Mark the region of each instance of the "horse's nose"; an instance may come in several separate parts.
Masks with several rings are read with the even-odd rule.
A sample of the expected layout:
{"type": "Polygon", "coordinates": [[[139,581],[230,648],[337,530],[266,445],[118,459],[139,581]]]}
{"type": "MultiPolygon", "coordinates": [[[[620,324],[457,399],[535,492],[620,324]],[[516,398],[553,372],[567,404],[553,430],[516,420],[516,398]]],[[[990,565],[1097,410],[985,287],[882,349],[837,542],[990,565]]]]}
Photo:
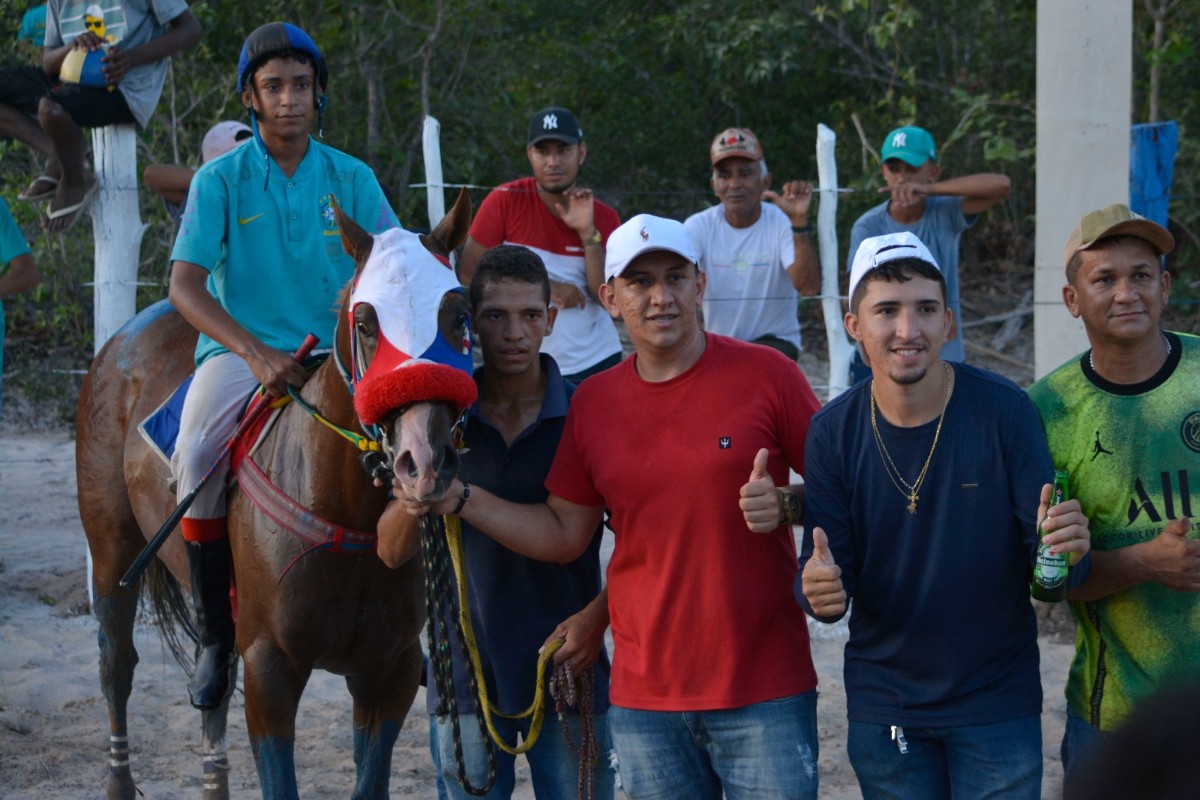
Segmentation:
{"type": "Polygon", "coordinates": [[[418,500],[435,500],[441,497],[457,473],[459,462],[458,452],[452,445],[435,448],[409,448],[398,452],[394,465],[395,473],[404,487],[407,495],[418,500]]]}
{"type": "Polygon", "coordinates": [[[394,467],[396,478],[408,497],[422,501],[430,501],[440,498],[457,473],[460,458],[452,440],[450,413],[436,404],[417,404],[401,415],[397,422],[397,447],[395,452],[394,467]]]}

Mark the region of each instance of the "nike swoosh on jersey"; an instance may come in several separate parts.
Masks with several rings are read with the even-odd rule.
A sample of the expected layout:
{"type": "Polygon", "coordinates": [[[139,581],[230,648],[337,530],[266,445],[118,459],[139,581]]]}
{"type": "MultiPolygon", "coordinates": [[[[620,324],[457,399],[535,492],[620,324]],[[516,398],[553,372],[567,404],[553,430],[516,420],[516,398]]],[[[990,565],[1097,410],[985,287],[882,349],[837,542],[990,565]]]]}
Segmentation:
{"type": "Polygon", "coordinates": [[[264,216],[265,212],[260,212],[260,213],[250,217],[244,218],[240,216],[238,217],[238,221],[240,225],[245,225],[263,216],[264,216]]]}

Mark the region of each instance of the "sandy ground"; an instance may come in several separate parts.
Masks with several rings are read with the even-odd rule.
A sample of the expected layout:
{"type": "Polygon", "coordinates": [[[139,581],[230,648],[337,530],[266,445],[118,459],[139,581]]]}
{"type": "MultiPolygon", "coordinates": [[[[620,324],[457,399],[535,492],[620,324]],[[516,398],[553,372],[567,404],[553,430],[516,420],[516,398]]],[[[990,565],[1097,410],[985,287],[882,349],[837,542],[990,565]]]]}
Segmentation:
{"type": "MultiPolygon", "coordinates": [[[[86,611],[85,544],[77,513],[72,441],[66,433],[7,433],[0,434],[0,754],[0,797],[57,800],[103,797],[107,755],[107,716],[98,683],[95,622],[86,611]]],[[[130,712],[130,738],[134,776],[146,799],[200,797],[200,717],[188,705],[184,677],[145,619],[138,625],[137,644],[142,659],[136,674],[130,712]]],[[[296,757],[301,795],[311,798],[344,798],[353,783],[349,695],[339,677],[318,672],[310,682],[299,711],[296,757]]],[[[860,796],[845,754],[845,707],[840,665],[845,629],[812,624],[813,652],[820,680],[821,797],[836,800],[860,796]]],[[[1042,637],[1042,668],[1046,699],[1043,718],[1045,763],[1044,799],[1060,797],[1061,773],[1057,751],[1065,716],[1062,689],[1072,648],[1058,637],[1042,637]]],[[[435,797],[434,775],[427,747],[428,723],[420,693],[395,752],[392,780],[393,797],[435,797]]],[[[238,798],[259,797],[239,693],[230,714],[229,749],[232,794],[238,798]]],[[[525,769],[521,772],[517,798],[533,798],[525,769]]]]}

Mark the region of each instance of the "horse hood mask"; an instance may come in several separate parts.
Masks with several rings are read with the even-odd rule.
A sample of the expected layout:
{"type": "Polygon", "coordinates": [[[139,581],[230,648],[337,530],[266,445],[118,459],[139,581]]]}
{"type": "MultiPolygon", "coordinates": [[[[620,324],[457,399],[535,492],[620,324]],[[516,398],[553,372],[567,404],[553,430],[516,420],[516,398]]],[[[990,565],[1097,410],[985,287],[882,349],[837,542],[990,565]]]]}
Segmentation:
{"type": "Polygon", "coordinates": [[[372,305],[379,324],[378,343],[374,358],[360,378],[361,358],[356,339],[353,346],[356,412],[365,425],[381,424],[393,411],[416,402],[435,400],[450,403],[458,409],[468,408],[477,398],[477,388],[472,376],[469,327],[461,341],[449,343],[439,328],[439,312],[445,295],[452,291],[463,292],[451,269],[437,262],[415,234],[396,227],[374,237],[373,249],[351,292],[349,305],[350,331],[355,331],[354,311],[361,302],[372,305]]]}

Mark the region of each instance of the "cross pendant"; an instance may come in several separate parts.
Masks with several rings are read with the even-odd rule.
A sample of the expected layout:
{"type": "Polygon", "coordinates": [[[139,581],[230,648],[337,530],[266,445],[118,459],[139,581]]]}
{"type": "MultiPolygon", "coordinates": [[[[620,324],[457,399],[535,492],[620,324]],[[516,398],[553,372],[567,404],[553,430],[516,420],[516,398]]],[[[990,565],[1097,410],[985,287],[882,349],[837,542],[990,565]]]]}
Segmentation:
{"type": "Polygon", "coordinates": [[[917,506],[917,501],[920,497],[915,493],[909,495],[910,503],[906,506],[910,514],[915,514],[917,506]]]}

